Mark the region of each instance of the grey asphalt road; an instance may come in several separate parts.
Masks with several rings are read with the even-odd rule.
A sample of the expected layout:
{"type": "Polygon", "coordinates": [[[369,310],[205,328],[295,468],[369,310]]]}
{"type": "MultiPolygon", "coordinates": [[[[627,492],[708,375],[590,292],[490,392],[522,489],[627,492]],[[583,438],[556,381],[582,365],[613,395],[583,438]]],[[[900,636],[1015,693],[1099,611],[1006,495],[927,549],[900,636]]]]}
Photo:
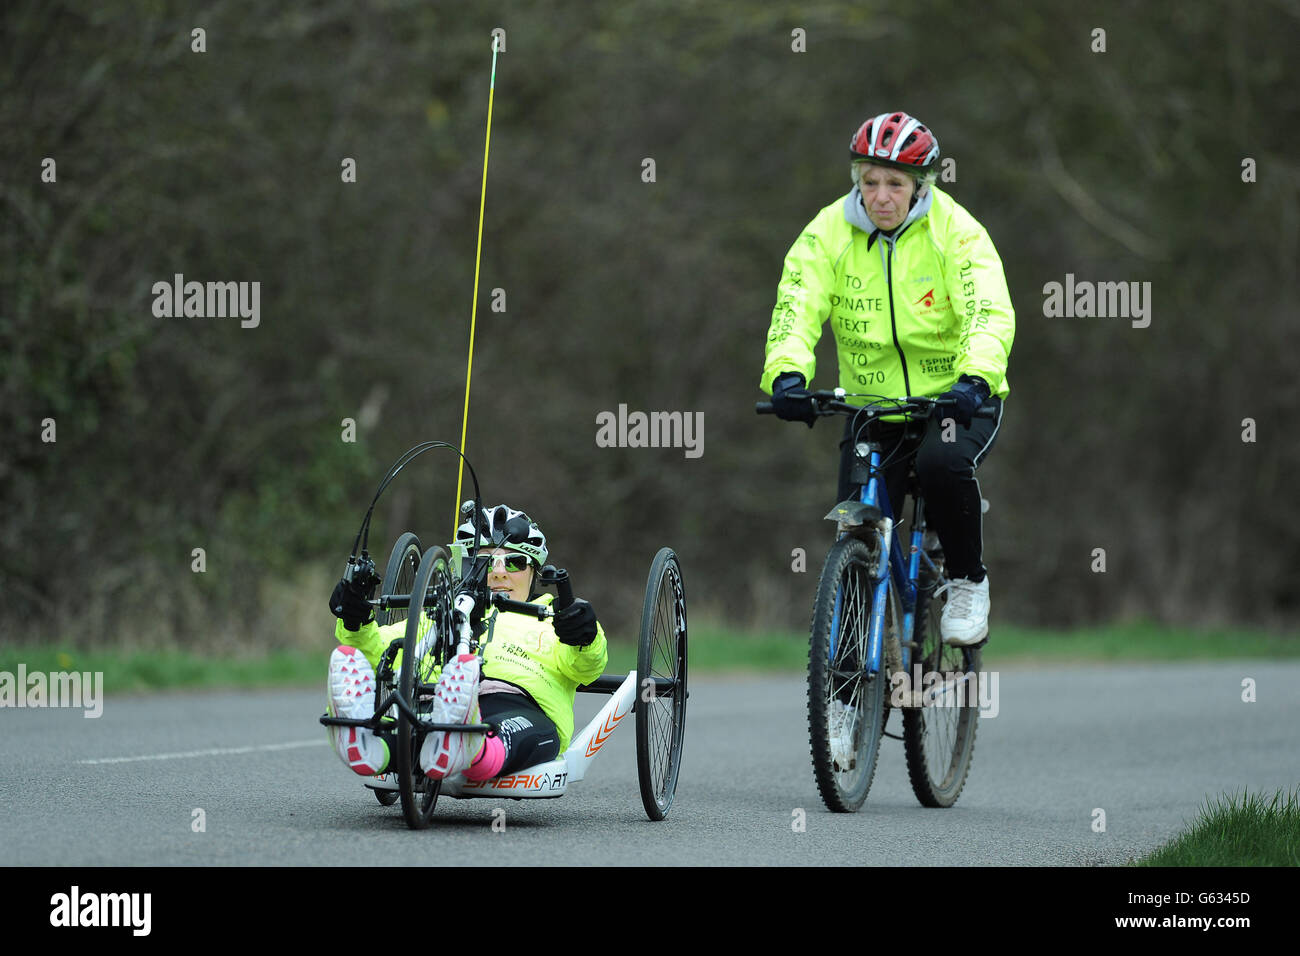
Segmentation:
{"type": "MultiPolygon", "coordinates": [[[[809,762],[803,681],[799,676],[697,679],[692,683],[683,769],[669,820],[652,824],[640,806],[631,720],[622,725],[581,782],[559,801],[440,800],[431,830],[409,831],[396,808],[383,808],[338,761],[316,719],[323,710],[324,690],[108,697],[99,720],[68,709],[3,709],[0,717],[0,865],[342,865],[389,864],[596,865],[1037,865],[1120,864],[1174,837],[1208,797],[1245,788],[1268,792],[1300,783],[1300,663],[1245,662],[1007,670],[998,673],[998,716],[980,721],[973,768],[959,803],[952,810],[924,810],[910,793],[901,742],[886,739],[869,799],[858,814],[830,814],[819,801],[809,762]],[[1254,681],[1256,701],[1242,700],[1246,678],[1254,681]]],[[[579,697],[579,724],[593,714],[601,699],[579,697]]]]}

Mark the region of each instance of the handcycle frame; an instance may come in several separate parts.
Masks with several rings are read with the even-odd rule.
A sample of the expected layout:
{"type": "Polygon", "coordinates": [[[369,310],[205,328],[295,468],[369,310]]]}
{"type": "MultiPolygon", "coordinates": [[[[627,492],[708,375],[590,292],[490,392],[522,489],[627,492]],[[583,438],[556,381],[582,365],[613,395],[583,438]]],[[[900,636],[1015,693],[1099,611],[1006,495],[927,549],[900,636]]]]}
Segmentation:
{"type": "MultiPolygon", "coordinates": [[[[951,743],[936,741],[925,708],[978,705],[978,688],[974,678],[979,668],[979,648],[947,648],[937,633],[938,590],[945,573],[927,550],[924,502],[914,487],[913,520],[908,556],[905,560],[883,473],[881,442],[866,435],[872,424],[886,415],[908,416],[899,424],[914,426],[944,407],[934,399],[917,397],[892,400],[877,396],[851,396],[876,400],[876,404],[856,405],[846,403],[846,390],[810,391],[815,416],[846,414],[855,416],[848,432],[854,454],[849,477],[856,495],[836,505],[825,517],[837,521],[837,540],[827,557],[814,609],[809,678],[809,721],[815,775],[822,797],[831,810],[852,812],[864,801],[874,775],[880,737],[884,735],[890,704],[902,710],[909,773],[914,791],[923,806],[951,807],[960,792],[969,766],[978,711],[957,718],[951,743]],[[854,637],[843,635],[846,580],[852,566],[865,567],[871,599],[864,654],[858,655],[837,645],[854,637]],[[850,703],[861,693],[860,720],[855,718],[847,771],[841,768],[829,739],[832,703],[824,698],[837,679],[854,688],[850,703]],[[940,662],[949,654],[962,658],[960,671],[943,673],[939,686],[924,690],[913,674],[913,652],[940,662]],[[887,611],[894,605],[901,615],[887,641],[887,611]],[[884,681],[895,684],[901,674],[901,684],[884,697],[884,681]],[[928,622],[917,621],[924,595],[928,622]],[[852,775],[860,758],[866,769],[852,775]],[[918,632],[918,623],[929,629],[929,637],[918,632]],[[845,538],[857,539],[862,545],[843,542],[845,538]]],[[[759,414],[773,413],[772,403],[757,403],[759,414]]],[[[976,417],[993,417],[993,409],[980,409],[976,417]]]]}
{"type": "MultiPolygon", "coordinates": [[[[397,658],[413,635],[416,639],[414,661],[440,654],[439,668],[455,653],[483,653],[478,641],[487,607],[544,618],[554,615],[556,608],[487,594],[487,562],[478,554],[479,544],[435,547],[421,553],[418,538],[408,531],[396,540],[386,567],[380,597],[370,600],[382,625],[406,611],[407,635],[391,640],[376,671],[376,704],[373,716],[365,718],[320,717],[322,725],[364,728],[376,733],[397,723],[398,747],[389,770],[365,783],[384,806],[401,800],[405,820],[411,828],[428,827],[439,794],[460,798],[509,796],[514,799],[548,799],[563,796],[571,783],[581,781],[599,751],[628,713],[636,714],[638,776],[643,806],[652,821],[666,818],[675,792],[683,749],[687,692],[687,624],[684,586],[679,561],[671,548],[661,548],[651,565],[641,623],[637,668],[625,675],[602,675],[578,691],[610,694],[610,699],[573,739],[563,754],[553,760],[485,781],[467,781],[460,775],[437,781],[422,775],[417,756],[428,732],[493,733],[491,724],[439,724],[426,719],[412,698],[429,701],[435,684],[422,681],[414,663],[404,661],[398,676],[397,658]],[[452,586],[455,593],[453,615],[442,614],[443,634],[433,623],[422,633],[432,589],[435,603],[446,612],[452,586]],[[413,594],[424,586],[415,619],[410,618],[413,594]]],[[[368,539],[369,523],[376,501],[399,470],[419,453],[446,443],[423,443],[400,458],[381,484],[356,540],[359,545],[368,539]]],[[[557,587],[559,607],[567,606],[573,599],[567,572],[546,566],[537,583],[557,587]]],[[[377,583],[374,565],[363,545],[358,559],[356,545],[345,578],[360,574],[377,583]]],[[[476,497],[461,510],[478,527],[482,508],[472,467],[476,497]]]]}

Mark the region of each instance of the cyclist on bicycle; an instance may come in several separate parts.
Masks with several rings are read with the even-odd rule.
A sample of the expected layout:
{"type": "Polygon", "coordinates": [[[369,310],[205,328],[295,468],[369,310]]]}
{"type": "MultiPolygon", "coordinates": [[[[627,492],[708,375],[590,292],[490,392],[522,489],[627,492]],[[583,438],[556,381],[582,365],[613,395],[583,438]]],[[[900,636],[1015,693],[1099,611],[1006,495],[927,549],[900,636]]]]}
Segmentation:
{"type": "MultiPolygon", "coordinates": [[[[491,609],[485,614],[481,669],[478,655],[464,654],[447,663],[437,683],[431,721],[437,723],[489,723],[491,735],[433,731],[425,737],[419,764],[428,777],[438,779],[461,773],[469,780],[484,780],[553,759],[567,747],[573,731],[573,711],[577,685],[591,682],[603,672],[608,658],[604,633],[589,602],[579,599],[552,618],[543,619],[491,609]]],[[[375,708],[375,669],[390,641],[405,634],[406,622],[377,626],[366,593],[352,582],[340,581],[330,599],[331,612],[338,617],[335,634],[341,645],[332,652],[329,671],[329,714],[368,719],[375,708]]],[[[536,578],[548,555],[546,536],[527,515],[504,504],[485,510],[477,533],[471,517],[457,528],[456,543],[479,546],[490,562],[487,583],[491,590],[517,600],[550,605],[553,596],[537,591],[536,578]]],[[[386,732],[376,734],[362,728],[329,727],[339,758],[358,774],[370,776],[386,771],[394,742],[386,732]]]]}
{"type": "MultiPolygon", "coordinates": [[[[841,387],[850,393],[870,393],[885,398],[923,396],[949,403],[955,431],[934,418],[922,434],[884,423],[877,435],[892,464],[885,470],[888,495],[897,512],[905,495],[906,461],[912,451],[929,519],[942,544],[951,583],[940,626],[946,643],[973,645],[987,638],[990,600],[982,552],[981,494],[974,472],[990,450],[1001,422],[1002,402],[1010,391],[1005,374],[1014,335],[1014,315],[1000,258],[985,230],[966,210],[935,185],[939,146],[930,129],[903,112],[873,116],[861,125],[850,142],[852,191],[821,210],[795,241],[786,257],[768,337],[760,388],[772,394],[775,414],[784,419],[812,424],[815,416],[808,387],[815,370],[814,352],[824,321],[831,318],[838,351],[841,387]],[[971,418],[985,403],[995,406],[995,419],[971,418]]],[[[852,494],[849,476],[854,456],[851,418],[841,444],[838,501],[852,494]]]]}

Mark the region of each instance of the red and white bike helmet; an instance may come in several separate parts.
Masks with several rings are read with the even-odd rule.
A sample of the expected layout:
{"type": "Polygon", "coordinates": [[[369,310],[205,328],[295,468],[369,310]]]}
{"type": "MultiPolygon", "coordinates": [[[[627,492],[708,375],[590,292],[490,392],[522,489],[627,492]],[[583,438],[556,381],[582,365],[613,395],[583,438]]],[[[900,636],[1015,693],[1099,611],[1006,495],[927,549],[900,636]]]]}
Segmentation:
{"type": "Polygon", "coordinates": [[[901,169],[921,177],[930,172],[939,159],[940,151],[937,141],[929,129],[912,116],[902,112],[881,113],[863,123],[852,138],[850,146],[850,156],[853,161],[867,161],[884,166],[901,169]]]}

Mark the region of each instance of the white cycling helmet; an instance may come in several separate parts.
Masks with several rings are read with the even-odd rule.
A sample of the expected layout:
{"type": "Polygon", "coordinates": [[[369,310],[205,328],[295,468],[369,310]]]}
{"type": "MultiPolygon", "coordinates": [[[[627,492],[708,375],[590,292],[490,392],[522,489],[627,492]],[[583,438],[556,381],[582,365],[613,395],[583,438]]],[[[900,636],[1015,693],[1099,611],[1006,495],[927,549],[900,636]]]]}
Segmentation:
{"type": "MultiPolygon", "coordinates": [[[[494,506],[481,511],[477,540],[479,547],[500,547],[527,555],[539,567],[545,564],[548,554],[546,538],[539,526],[525,513],[504,504],[494,506]]],[[[463,522],[457,529],[455,541],[468,547],[475,542],[475,530],[473,526],[474,501],[467,501],[461,505],[460,514],[463,522]]]]}

